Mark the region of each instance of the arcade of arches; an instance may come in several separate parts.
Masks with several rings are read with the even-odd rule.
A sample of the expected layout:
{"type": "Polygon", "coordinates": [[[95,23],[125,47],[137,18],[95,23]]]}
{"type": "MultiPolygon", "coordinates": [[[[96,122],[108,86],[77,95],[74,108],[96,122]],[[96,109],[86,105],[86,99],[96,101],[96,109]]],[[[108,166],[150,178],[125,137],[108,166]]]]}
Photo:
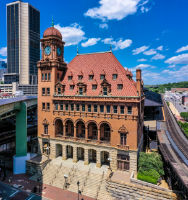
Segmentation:
{"type": "Polygon", "coordinates": [[[131,170],[136,171],[137,167],[135,157],[136,159],[137,152],[124,152],[119,150],[115,148],[111,148],[103,146],[103,147],[97,145],[85,144],[84,143],[80,144],[79,142],[71,142],[71,140],[67,141],[66,140],[60,141],[55,140],[57,139],[50,140],[43,138],[39,139],[39,141],[41,149],[41,153],[47,155],[52,159],[56,158],[60,156],[64,160],[68,159],[72,159],[74,161],[72,162],[84,161],[84,164],[87,165],[90,163],[96,163],[96,167],[101,167],[103,165],[108,165],[113,170],[131,170]]]}
{"type": "Polygon", "coordinates": [[[55,128],[55,136],[58,137],[64,136],[65,137],[72,137],[81,139],[92,140],[96,140],[108,143],[110,143],[111,135],[111,129],[110,125],[106,122],[102,122],[99,126],[99,128],[96,123],[97,122],[90,122],[86,125],[82,120],[79,120],[74,124],[72,120],[70,119],[65,120],[64,125],[61,119],[56,119],[54,124],[55,128]]]}
{"type": "Polygon", "coordinates": [[[110,165],[110,160],[109,162],[110,155],[108,151],[98,151],[94,149],[85,149],[82,147],[74,147],[70,145],[62,145],[57,143],[55,146],[55,156],[56,158],[60,156],[63,157],[64,160],[71,158],[73,159],[73,162],[77,162],[77,161],[81,160],[85,162],[85,164],[94,163],[96,163],[99,168],[102,165],[110,165]]]}

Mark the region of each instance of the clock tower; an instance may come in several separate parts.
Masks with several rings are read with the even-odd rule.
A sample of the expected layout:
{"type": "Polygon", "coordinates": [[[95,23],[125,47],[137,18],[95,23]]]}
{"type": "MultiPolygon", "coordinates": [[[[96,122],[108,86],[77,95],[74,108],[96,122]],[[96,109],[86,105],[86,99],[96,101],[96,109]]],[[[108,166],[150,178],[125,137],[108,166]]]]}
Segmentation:
{"type": "Polygon", "coordinates": [[[41,121],[44,117],[48,118],[45,115],[53,110],[52,104],[52,98],[55,92],[55,88],[56,84],[60,84],[64,77],[67,70],[67,65],[64,61],[64,48],[65,42],[61,40],[63,39],[61,33],[53,26],[51,27],[46,29],[41,40],[42,57],[40,61],[37,63],[38,71],[38,123],[40,124],[44,123],[41,121]],[[44,110],[49,112],[41,113],[41,111],[45,111],[44,110]]]}

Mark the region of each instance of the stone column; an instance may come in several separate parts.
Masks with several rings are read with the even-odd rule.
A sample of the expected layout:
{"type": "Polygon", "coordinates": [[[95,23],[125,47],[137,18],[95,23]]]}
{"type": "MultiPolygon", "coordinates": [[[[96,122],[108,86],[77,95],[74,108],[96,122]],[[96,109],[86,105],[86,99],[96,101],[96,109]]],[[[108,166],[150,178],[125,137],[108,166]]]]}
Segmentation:
{"type": "Polygon", "coordinates": [[[89,150],[88,149],[84,149],[84,165],[88,165],[89,163],[89,150]]]}
{"type": "Polygon", "coordinates": [[[97,139],[99,143],[100,141],[100,128],[98,128],[97,131],[98,135],[97,133],[98,139],[97,139]]]}
{"type": "Polygon", "coordinates": [[[64,123],[63,128],[63,137],[67,136],[66,135],[66,127],[64,123]]]}
{"type": "Polygon", "coordinates": [[[88,140],[88,126],[85,130],[85,140],[88,140]]]}
{"type": "Polygon", "coordinates": [[[133,151],[129,153],[130,159],[130,171],[138,172],[137,171],[137,151],[133,151]]]}
{"type": "Polygon", "coordinates": [[[114,150],[109,153],[111,154],[109,154],[111,159],[112,159],[110,163],[110,168],[111,166],[112,171],[116,171],[117,169],[117,150],[114,150]]]}
{"type": "Polygon", "coordinates": [[[63,160],[66,160],[67,158],[67,151],[66,147],[68,146],[64,145],[63,146],[63,160]]]}
{"type": "Polygon", "coordinates": [[[96,153],[97,155],[96,154],[97,158],[96,157],[97,161],[96,166],[100,168],[101,166],[101,153],[98,149],[96,153]]]}
{"type": "Polygon", "coordinates": [[[42,139],[40,138],[38,138],[38,154],[41,155],[43,154],[42,139]]]}
{"type": "Polygon", "coordinates": [[[55,143],[51,141],[50,144],[50,155],[49,155],[51,159],[54,159],[56,156],[56,144],[55,143]]]}
{"type": "Polygon", "coordinates": [[[73,162],[77,163],[76,162],[78,161],[77,154],[77,147],[75,145],[73,148],[73,162]]]}
{"type": "Polygon", "coordinates": [[[76,135],[76,126],[74,126],[74,138],[78,137],[76,135]]]}

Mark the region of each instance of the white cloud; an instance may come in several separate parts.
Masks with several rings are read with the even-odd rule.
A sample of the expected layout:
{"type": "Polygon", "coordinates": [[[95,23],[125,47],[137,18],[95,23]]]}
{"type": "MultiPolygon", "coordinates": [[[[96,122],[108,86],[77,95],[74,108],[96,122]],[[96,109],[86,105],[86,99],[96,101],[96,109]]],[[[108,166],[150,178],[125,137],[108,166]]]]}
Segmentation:
{"type": "Polygon", "coordinates": [[[104,24],[99,24],[99,27],[103,29],[108,29],[108,24],[106,23],[102,23],[104,24]]]}
{"type": "Polygon", "coordinates": [[[149,68],[154,68],[156,67],[148,64],[140,64],[136,66],[136,70],[138,68],[142,69],[149,68]]]}
{"type": "Polygon", "coordinates": [[[81,26],[76,23],[72,24],[70,26],[62,27],[59,24],[55,25],[55,29],[56,27],[61,33],[63,37],[63,39],[66,43],[65,46],[69,46],[78,44],[78,43],[84,39],[85,39],[84,34],[85,36],[85,32],[83,31],[81,26]]]}
{"type": "Polygon", "coordinates": [[[0,58],[0,61],[3,61],[7,63],[7,58],[3,59],[5,58],[0,58]]]}
{"type": "Polygon", "coordinates": [[[172,65],[168,66],[168,68],[175,68],[177,66],[175,65],[172,65]]]}
{"type": "Polygon", "coordinates": [[[139,54],[143,52],[149,48],[149,46],[142,46],[138,48],[137,48],[132,51],[133,53],[133,55],[135,55],[139,54]]]}
{"type": "Polygon", "coordinates": [[[147,64],[140,64],[132,68],[129,69],[134,73],[136,70],[137,69],[143,69],[141,70],[145,69],[144,70],[149,68],[152,69],[156,68],[157,67],[147,64]]]}
{"type": "Polygon", "coordinates": [[[188,45],[186,46],[184,46],[180,48],[176,51],[178,53],[183,51],[187,51],[188,49],[188,45]]]}
{"type": "Polygon", "coordinates": [[[161,51],[163,50],[163,46],[162,45],[158,47],[155,49],[161,51]]]}
{"type": "Polygon", "coordinates": [[[172,70],[163,70],[163,73],[167,73],[169,77],[170,77],[173,82],[180,81],[182,81],[187,80],[188,74],[188,65],[186,65],[182,66],[179,70],[170,71],[172,70]]]}
{"type": "Polygon", "coordinates": [[[155,60],[160,60],[165,58],[165,56],[161,54],[158,53],[150,59],[155,60]]]}
{"type": "Polygon", "coordinates": [[[100,41],[100,38],[90,38],[85,42],[81,43],[81,46],[84,47],[92,46],[96,44],[97,44],[98,41],[100,41]]]}
{"type": "Polygon", "coordinates": [[[150,50],[143,52],[143,54],[148,55],[153,55],[157,53],[157,51],[153,49],[150,49],[150,50]]]}
{"type": "Polygon", "coordinates": [[[0,48],[0,55],[3,56],[7,56],[7,47],[4,47],[0,48]]]}
{"type": "Polygon", "coordinates": [[[163,73],[167,73],[171,70],[166,69],[161,72],[163,73]]]}
{"type": "Polygon", "coordinates": [[[166,60],[165,63],[172,64],[188,64],[188,52],[187,54],[183,54],[176,56],[174,56],[166,60]]]}
{"type": "MultiPolygon", "coordinates": [[[[131,15],[137,12],[138,8],[141,7],[141,10],[144,11],[145,4],[149,2],[148,1],[144,4],[143,5],[143,0],[100,0],[99,3],[100,4],[99,7],[90,8],[84,15],[92,18],[96,18],[100,19],[104,21],[107,20],[111,20],[115,19],[117,20],[121,20],[129,15],[131,15]]],[[[145,12],[147,10],[146,8],[145,12]]]]}
{"type": "Polygon", "coordinates": [[[137,60],[139,62],[144,62],[148,60],[146,59],[142,58],[137,60]]]}
{"type": "Polygon", "coordinates": [[[115,50],[129,48],[127,47],[131,46],[132,42],[133,41],[129,39],[121,40],[123,39],[119,39],[118,41],[113,40],[113,38],[105,38],[105,39],[101,41],[105,44],[110,44],[114,46],[113,50],[114,49],[115,50]]]}

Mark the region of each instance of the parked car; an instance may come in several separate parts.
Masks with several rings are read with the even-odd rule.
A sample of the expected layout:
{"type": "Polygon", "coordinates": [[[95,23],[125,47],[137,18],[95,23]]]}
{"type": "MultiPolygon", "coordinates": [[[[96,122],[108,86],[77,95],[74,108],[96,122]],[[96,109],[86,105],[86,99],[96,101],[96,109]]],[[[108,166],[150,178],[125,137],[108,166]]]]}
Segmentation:
{"type": "Polygon", "coordinates": [[[23,94],[24,96],[23,91],[19,90],[15,92],[15,96],[23,96],[23,94]]]}

